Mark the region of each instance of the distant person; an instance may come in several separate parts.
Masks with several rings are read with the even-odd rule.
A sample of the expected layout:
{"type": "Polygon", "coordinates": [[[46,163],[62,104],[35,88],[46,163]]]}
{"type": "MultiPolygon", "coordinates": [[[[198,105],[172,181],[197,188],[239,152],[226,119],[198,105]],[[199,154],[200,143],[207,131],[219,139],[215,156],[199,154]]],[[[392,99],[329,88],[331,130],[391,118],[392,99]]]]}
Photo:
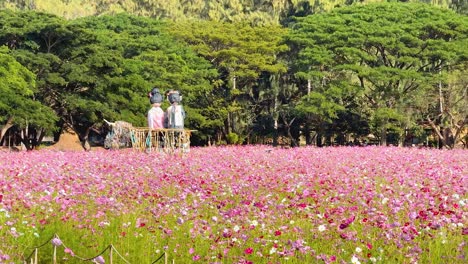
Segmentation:
{"type": "Polygon", "coordinates": [[[168,99],[171,105],[167,108],[166,112],[165,123],[167,128],[174,129],[183,129],[184,127],[185,112],[182,105],[180,103],[182,98],[179,92],[180,91],[170,90],[167,94],[168,99]]]}
{"type": "Polygon", "coordinates": [[[165,116],[164,112],[160,106],[163,99],[161,93],[160,93],[158,88],[153,88],[149,94],[151,106],[152,106],[147,115],[148,125],[149,129],[160,129],[164,128],[164,122],[165,116]]]}

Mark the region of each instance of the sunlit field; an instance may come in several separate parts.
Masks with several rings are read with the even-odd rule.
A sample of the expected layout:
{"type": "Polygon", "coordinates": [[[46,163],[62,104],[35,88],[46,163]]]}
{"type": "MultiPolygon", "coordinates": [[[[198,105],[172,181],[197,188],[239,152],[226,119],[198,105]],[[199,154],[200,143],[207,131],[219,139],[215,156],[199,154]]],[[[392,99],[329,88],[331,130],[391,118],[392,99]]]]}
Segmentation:
{"type": "Polygon", "coordinates": [[[357,147],[278,149],[264,146],[193,148],[185,156],[135,152],[130,150],[114,151],[68,152],[43,151],[21,152],[0,152],[0,263],[30,263],[33,257],[41,263],[53,263],[54,255],[58,263],[81,263],[86,259],[99,263],[152,263],[163,256],[157,263],[450,263],[467,263],[468,213],[468,150],[436,150],[409,148],[357,147]]]}

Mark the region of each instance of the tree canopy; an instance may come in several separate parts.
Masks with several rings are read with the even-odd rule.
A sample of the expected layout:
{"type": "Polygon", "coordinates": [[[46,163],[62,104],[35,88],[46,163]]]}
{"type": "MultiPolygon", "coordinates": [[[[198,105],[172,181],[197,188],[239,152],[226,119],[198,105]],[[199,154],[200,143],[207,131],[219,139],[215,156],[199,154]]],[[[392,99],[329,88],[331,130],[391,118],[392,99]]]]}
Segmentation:
{"type": "Polygon", "coordinates": [[[146,113],[150,106],[147,94],[154,86],[163,91],[174,89],[181,91],[187,116],[186,127],[196,130],[192,143],[200,146],[211,142],[247,143],[266,142],[271,138],[285,137],[295,146],[303,136],[309,145],[315,140],[317,145],[347,142],[372,133],[384,144],[387,139],[401,143],[414,138],[435,141],[452,148],[458,141],[468,144],[463,132],[467,124],[466,104],[467,38],[467,17],[446,9],[415,3],[388,3],[362,4],[349,2],[343,7],[315,13],[304,1],[301,10],[289,11],[283,26],[276,23],[253,23],[247,18],[234,22],[192,19],[175,20],[137,16],[126,13],[86,17],[70,20],[54,15],[32,11],[0,10],[0,45],[4,46],[2,53],[4,76],[16,75],[4,83],[2,89],[14,99],[2,100],[3,130],[16,126],[16,133],[39,140],[44,133],[72,128],[85,144],[91,131],[101,132],[104,119],[126,121],[138,126],[146,126],[146,113]],[[29,112],[25,103],[42,107],[40,111],[29,112]],[[437,136],[431,138],[430,130],[437,136]]]}
{"type": "MultiPolygon", "coordinates": [[[[291,45],[297,49],[297,59],[294,66],[298,69],[297,75],[314,80],[320,84],[313,88],[323,94],[334,86],[334,95],[339,95],[341,90],[353,93],[362,107],[370,110],[370,118],[376,129],[382,132],[382,140],[386,139],[385,132],[389,126],[403,128],[405,121],[409,116],[409,109],[417,108],[429,91],[435,88],[440,80],[440,73],[451,67],[464,64],[468,53],[467,38],[467,17],[456,16],[453,12],[424,5],[403,4],[370,4],[336,9],[329,13],[310,16],[300,19],[292,27],[290,38],[291,45]],[[324,92],[322,86],[327,87],[324,92]]],[[[326,98],[333,99],[332,95],[326,98]]]]}

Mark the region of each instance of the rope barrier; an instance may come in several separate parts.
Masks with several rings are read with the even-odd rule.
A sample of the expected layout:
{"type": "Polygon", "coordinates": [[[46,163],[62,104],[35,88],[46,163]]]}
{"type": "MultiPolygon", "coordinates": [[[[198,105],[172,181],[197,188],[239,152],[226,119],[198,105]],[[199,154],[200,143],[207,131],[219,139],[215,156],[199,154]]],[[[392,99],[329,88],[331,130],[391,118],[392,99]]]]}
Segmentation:
{"type": "MultiPolygon", "coordinates": [[[[115,247],[111,244],[102,250],[98,255],[91,257],[87,258],[81,257],[77,255],[68,247],[62,241],[56,233],[53,236],[42,244],[36,247],[32,247],[33,251],[24,259],[23,263],[28,264],[29,259],[31,264],[38,264],[38,249],[44,247],[50,242],[52,243],[53,247],[53,264],[57,263],[56,256],[56,251],[57,247],[62,246],[64,247],[66,252],[68,253],[74,258],[78,259],[82,261],[92,261],[96,263],[104,263],[104,260],[102,256],[106,251],[110,251],[110,263],[112,264],[113,256],[114,251],[126,264],[130,264],[130,262],[123,257],[115,247]],[[55,242],[54,239],[58,239],[55,242]]],[[[165,256],[165,263],[167,263],[167,253],[165,252],[154,261],[150,263],[153,264],[159,262],[165,256]]]]}
{"type": "Polygon", "coordinates": [[[29,256],[25,258],[28,259],[34,254],[36,250],[47,245],[52,239],[56,237],[55,233],[52,237],[42,244],[38,246],[34,247],[32,247],[33,251],[28,255],[29,256]]]}
{"type": "Polygon", "coordinates": [[[112,249],[117,253],[117,254],[125,263],[130,264],[130,262],[129,262],[119,253],[115,247],[111,244],[112,249]]]}
{"type": "Polygon", "coordinates": [[[110,245],[108,246],[101,252],[97,255],[93,257],[84,259],[81,260],[86,261],[90,261],[94,260],[100,256],[103,256],[101,255],[107,251],[107,250],[112,249],[112,246],[110,245]]]}
{"type": "Polygon", "coordinates": [[[166,252],[164,252],[160,257],[151,263],[152,264],[156,263],[164,257],[166,256],[166,252]]]}

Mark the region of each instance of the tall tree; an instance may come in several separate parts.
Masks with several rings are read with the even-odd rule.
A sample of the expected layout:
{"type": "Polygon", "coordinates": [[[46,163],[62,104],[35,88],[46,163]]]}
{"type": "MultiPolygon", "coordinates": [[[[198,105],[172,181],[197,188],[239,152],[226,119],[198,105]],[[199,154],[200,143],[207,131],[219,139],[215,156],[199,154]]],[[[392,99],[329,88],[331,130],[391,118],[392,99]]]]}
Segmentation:
{"type": "MultiPolygon", "coordinates": [[[[321,81],[328,76],[338,76],[336,72],[350,77],[352,85],[360,87],[361,98],[367,99],[362,107],[369,107],[372,111],[371,118],[379,131],[381,143],[386,144],[386,130],[395,126],[400,127],[401,121],[408,113],[407,108],[416,108],[420,98],[426,96],[428,91],[438,86],[439,72],[449,70],[448,65],[458,65],[465,60],[468,46],[462,44],[467,42],[467,18],[450,11],[421,4],[394,4],[380,4],[358,5],[337,9],[329,13],[310,16],[299,20],[293,27],[291,38],[292,43],[299,48],[298,57],[298,66],[304,75],[321,81]]],[[[341,85],[337,87],[346,88],[341,85]]]]}
{"type": "Polygon", "coordinates": [[[0,98],[0,122],[2,126],[0,134],[0,142],[4,141],[4,136],[9,129],[16,127],[14,130],[17,134],[17,136],[28,149],[34,148],[40,141],[47,129],[53,129],[56,117],[53,111],[49,108],[43,105],[33,97],[36,91],[34,74],[20,64],[9,54],[9,50],[3,46],[0,50],[0,91],[2,95],[0,98]],[[20,132],[29,131],[28,127],[35,128],[39,128],[42,133],[38,135],[34,134],[30,136],[20,132]]]}
{"type": "Polygon", "coordinates": [[[104,118],[114,120],[124,120],[138,126],[146,126],[146,112],[149,106],[147,94],[150,89],[155,86],[163,91],[174,89],[181,91],[184,96],[184,103],[187,112],[189,125],[196,125],[196,119],[192,119],[192,109],[199,109],[196,98],[210,90],[211,86],[208,79],[213,73],[209,64],[182,45],[175,42],[165,31],[165,26],[161,21],[152,19],[121,14],[116,16],[105,16],[74,21],[70,26],[75,33],[76,37],[72,42],[62,47],[64,51],[62,55],[66,62],[62,65],[61,71],[67,83],[63,93],[64,112],[61,116],[65,117],[66,122],[78,132],[85,141],[89,132],[95,125],[101,123],[104,118]]]}
{"type": "Polygon", "coordinates": [[[174,23],[171,32],[178,38],[187,43],[201,56],[212,63],[219,73],[219,79],[214,81],[216,88],[210,101],[216,104],[218,114],[213,117],[223,119],[224,126],[223,131],[224,136],[234,132],[238,134],[248,134],[252,124],[258,114],[259,105],[254,103],[259,94],[257,81],[260,75],[264,72],[273,74],[285,71],[285,65],[277,59],[277,54],[287,49],[286,45],[281,44],[282,38],[286,31],[278,26],[263,26],[253,27],[245,23],[224,23],[209,21],[198,21],[200,22],[174,23]]]}

